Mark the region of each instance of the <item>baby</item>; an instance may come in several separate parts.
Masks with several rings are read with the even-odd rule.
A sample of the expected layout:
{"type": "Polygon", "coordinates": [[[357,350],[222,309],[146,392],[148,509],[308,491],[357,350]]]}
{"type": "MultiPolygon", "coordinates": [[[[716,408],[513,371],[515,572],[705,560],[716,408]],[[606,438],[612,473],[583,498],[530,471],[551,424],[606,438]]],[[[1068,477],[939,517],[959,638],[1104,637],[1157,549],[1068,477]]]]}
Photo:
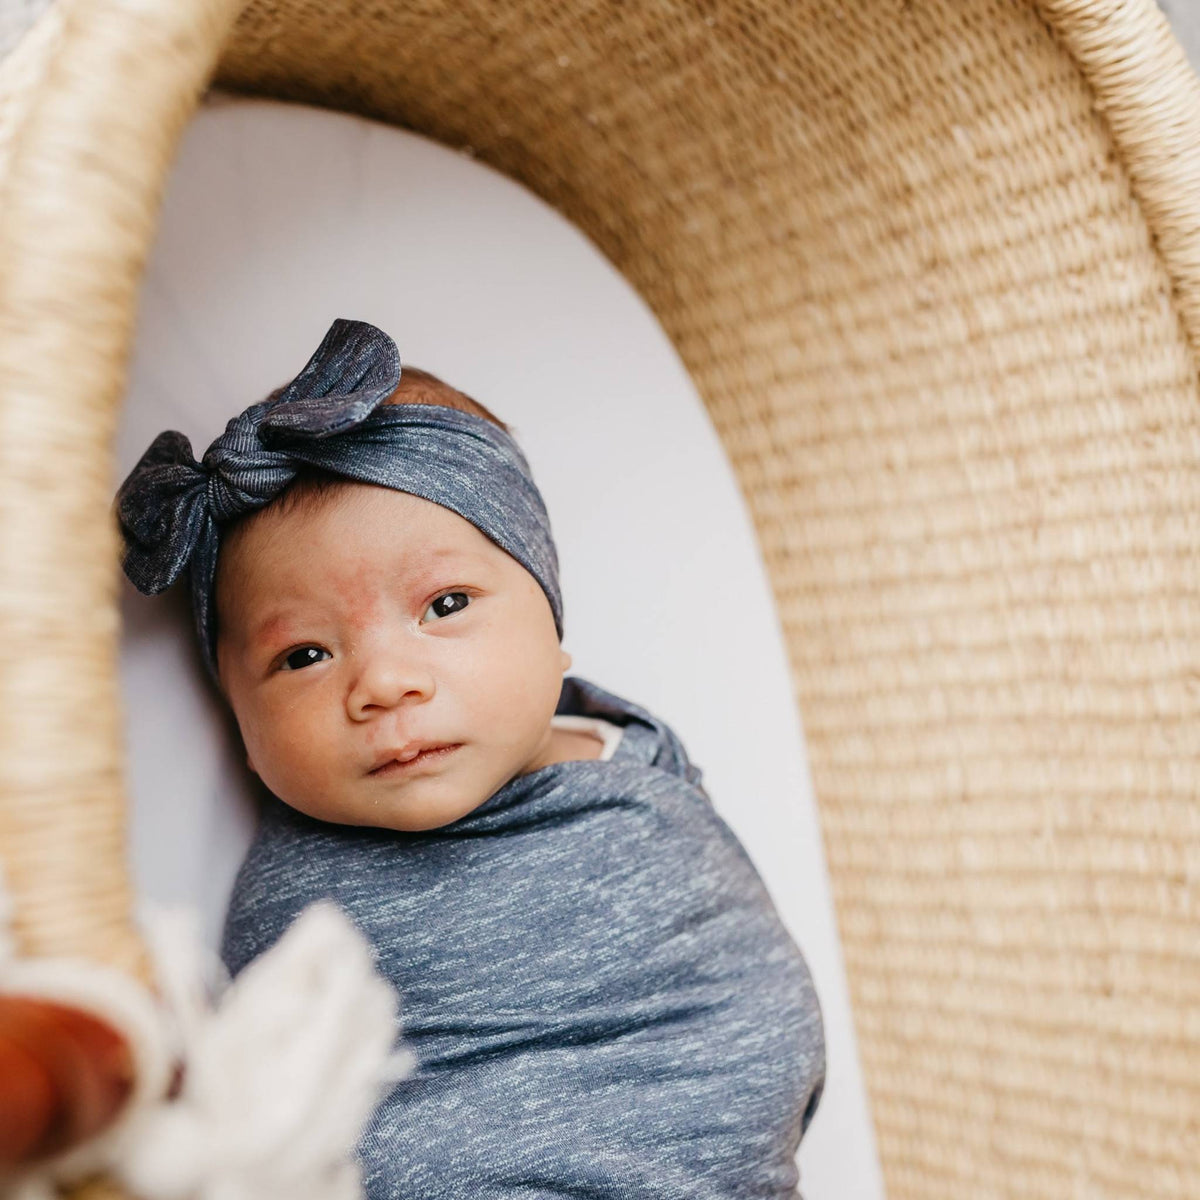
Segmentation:
{"type": "Polygon", "coordinates": [[[400,993],[402,1035],[418,1066],[378,1107],[358,1146],[369,1200],[449,1200],[453,1197],[723,1200],[799,1197],[795,1152],[819,1102],[826,1072],[821,1014],[809,973],[747,854],[712,806],[677,735],[650,712],[567,672],[556,556],[545,507],[521,452],[501,421],[460,391],[401,363],[390,337],[365,322],[337,320],[297,378],[233,420],[197,465],[182,434],[160,434],[117,494],[127,574],[143,592],[161,591],[187,569],[203,659],[237,719],[250,767],[266,787],[258,831],[234,886],[221,953],[233,974],[270,947],[304,907],[321,896],[337,901],[374,945],[379,968],[400,993]]]}

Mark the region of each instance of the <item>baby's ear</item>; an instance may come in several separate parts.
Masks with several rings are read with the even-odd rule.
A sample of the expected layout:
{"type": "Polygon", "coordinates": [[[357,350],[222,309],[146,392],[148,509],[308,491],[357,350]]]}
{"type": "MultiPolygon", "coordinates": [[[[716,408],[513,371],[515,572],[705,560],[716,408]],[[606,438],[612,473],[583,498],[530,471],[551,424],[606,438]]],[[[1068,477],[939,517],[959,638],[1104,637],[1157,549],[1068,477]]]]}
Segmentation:
{"type": "Polygon", "coordinates": [[[564,650],[561,651],[562,669],[564,673],[572,666],[572,658],[570,654],[564,650]]]}

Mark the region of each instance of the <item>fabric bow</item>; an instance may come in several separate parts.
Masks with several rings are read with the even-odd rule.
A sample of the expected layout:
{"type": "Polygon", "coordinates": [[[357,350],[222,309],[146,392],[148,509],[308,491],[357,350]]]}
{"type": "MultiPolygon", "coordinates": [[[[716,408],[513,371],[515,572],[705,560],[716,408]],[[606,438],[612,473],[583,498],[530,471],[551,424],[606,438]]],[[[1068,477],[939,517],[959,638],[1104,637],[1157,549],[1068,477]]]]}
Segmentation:
{"type": "Polygon", "coordinates": [[[173,429],[159,434],[124,481],[116,496],[116,512],[125,541],[123,568],[135,587],[147,596],[165,591],[197,556],[215,559],[218,538],[217,525],[271,502],[293,479],[300,464],[285,449],[310,439],[324,439],[358,425],[397,388],[401,373],[400,359],[393,339],[369,323],[338,318],[301,372],[278,392],[234,417],[197,463],[188,437],[173,429]]]}

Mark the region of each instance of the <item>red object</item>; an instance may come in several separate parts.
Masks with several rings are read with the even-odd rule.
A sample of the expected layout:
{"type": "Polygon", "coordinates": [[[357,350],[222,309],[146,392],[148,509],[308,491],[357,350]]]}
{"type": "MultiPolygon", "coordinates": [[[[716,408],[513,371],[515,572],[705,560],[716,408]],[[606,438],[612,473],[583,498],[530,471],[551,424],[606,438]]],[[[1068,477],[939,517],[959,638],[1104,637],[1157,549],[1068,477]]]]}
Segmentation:
{"type": "Polygon", "coordinates": [[[0,1169],[23,1165],[78,1144],[102,1130],[114,1120],[133,1090],[134,1062],[126,1040],[97,1017],[77,1009],[38,998],[0,994],[0,1169]]]}

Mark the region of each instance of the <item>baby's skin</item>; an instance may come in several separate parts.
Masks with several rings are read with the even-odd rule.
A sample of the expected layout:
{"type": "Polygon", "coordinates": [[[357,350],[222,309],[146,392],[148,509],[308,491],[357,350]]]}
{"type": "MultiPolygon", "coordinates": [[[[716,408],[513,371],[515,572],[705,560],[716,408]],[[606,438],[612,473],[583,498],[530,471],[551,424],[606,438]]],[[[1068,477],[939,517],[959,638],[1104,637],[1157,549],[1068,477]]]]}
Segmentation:
{"type": "Polygon", "coordinates": [[[452,510],[406,492],[347,480],[290,508],[270,505],[223,541],[217,585],[219,682],[241,729],[250,769],[283,802],[319,820],[413,832],[439,828],[471,812],[511,779],[558,761],[597,759],[602,744],[590,735],[550,725],[572,657],[561,648],[547,596],[532,574],[479,530],[452,510]]]}

